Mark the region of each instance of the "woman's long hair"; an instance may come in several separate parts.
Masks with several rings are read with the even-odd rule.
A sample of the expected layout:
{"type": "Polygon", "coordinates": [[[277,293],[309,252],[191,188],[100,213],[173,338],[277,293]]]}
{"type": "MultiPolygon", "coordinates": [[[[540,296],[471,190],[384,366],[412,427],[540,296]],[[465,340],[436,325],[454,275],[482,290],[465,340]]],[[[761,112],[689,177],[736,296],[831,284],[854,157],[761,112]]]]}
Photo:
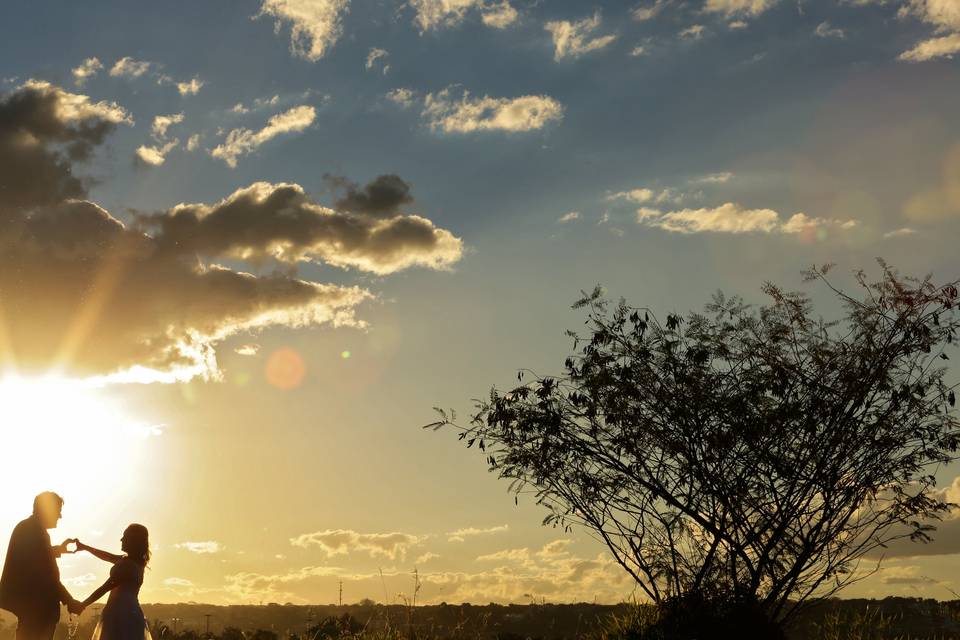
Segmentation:
{"type": "Polygon", "coordinates": [[[138,524],[131,524],[124,531],[124,550],[128,556],[144,566],[148,564],[150,557],[149,540],[148,531],[145,526],[138,524]]]}

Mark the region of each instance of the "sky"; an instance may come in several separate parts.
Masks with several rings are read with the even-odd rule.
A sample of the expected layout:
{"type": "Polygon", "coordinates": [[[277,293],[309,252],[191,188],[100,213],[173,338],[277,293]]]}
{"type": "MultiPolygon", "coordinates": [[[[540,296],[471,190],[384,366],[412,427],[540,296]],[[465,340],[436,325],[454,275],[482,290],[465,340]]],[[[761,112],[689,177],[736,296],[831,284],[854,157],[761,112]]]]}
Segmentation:
{"type": "MultiPolygon", "coordinates": [[[[438,405],[466,413],[493,385],[508,386],[520,368],[557,373],[572,345],[563,330],[582,327],[583,316],[569,306],[598,283],[612,296],[665,312],[697,310],[718,288],[759,303],[764,281],[799,289],[803,268],[834,261],[841,286],[882,257],[906,273],[956,279],[960,191],[960,0],[809,2],[730,0],[583,3],[561,0],[224,0],[145,2],[9,0],[0,7],[0,348],[4,499],[0,507],[0,548],[38,490],[55,489],[67,499],[55,539],[70,536],[116,551],[125,524],[142,521],[151,531],[154,558],[140,597],[145,602],[335,602],[341,580],[345,600],[399,601],[412,595],[415,567],[422,582],[419,602],[621,601],[634,587],[589,534],[541,527],[544,510],[512,495],[452,433],[423,431],[438,405]]],[[[960,518],[950,517],[930,546],[891,549],[881,569],[845,595],[954,597],[960,561],[960,518]]],[[[87,595],[107,571],[90,558],[69,555],[59,564],[73,594],[87,595]]],[[[960,466],[938,470],[944,492],[960,497],[960,466]]],[[[809,290],[826,315],[837,310],[827,291],[809,290]]]]}

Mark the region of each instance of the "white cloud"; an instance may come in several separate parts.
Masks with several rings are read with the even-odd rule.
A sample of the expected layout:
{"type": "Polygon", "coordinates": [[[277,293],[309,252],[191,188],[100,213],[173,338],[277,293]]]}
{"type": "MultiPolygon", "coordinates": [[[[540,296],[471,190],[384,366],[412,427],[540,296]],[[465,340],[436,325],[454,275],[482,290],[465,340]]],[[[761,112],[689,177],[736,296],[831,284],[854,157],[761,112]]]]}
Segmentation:
{"type": "Polygon", "coordinates": [[[695,40],[701,38],[705,32],[705,27],[699,24],[695,24],[681,30],[678,34],[681,39],[691,39],[695,40]]]}
{"type": "Polygon", "coordinates": [[[591,38],[590,35],[599,27],[601,19],[598,11],[592,16],[575,22],[565,21],[551,21],[546,23],[544,29],[551,33],[555,49],[554,60],[559,61],[565,58],[576,58],[586,53],[604,48],[616,39],[615,35],[608,35],[591,38]]]}
{"type": "Polygon", "coordinates": [[[704,7],[705,12],[720,13],[728,16],[737,15],[748,15],[755,16],[764,12],[774,4],[775,0],[707,0],[704,7]]]}
{"type": "Polygon", "coordinates": [[[581,219],[581,214],[576,211],[572,211],[565,214],[556,221],[560,223],[565,223],[581,219]]]}
{"type": "Polygon", "coordinates": [[[195,77],[188,82],[178,82],[176,85],[180,95],[196,95],[205,84],[204,82],[195,77]]]}
{"type": "Polygon", "coordinates": [[[174,546],[178,549],[183,549],[196,554],[214,554],[223,550],[222,546],[217,541],[186,541],[188,542],[179,543],[174,546]]]}
{"type": "Polygon", "coordinates": [[[519,17],[519,12],[506,0],[501,0],[501,2],[486,7],[481,16],[482,22],[489,27],[499,29],[504,29],[516,22],[519,17]]]}
{"type": "Polygon", "coordinates": [[[386,95],[387,99],[405,108],[409,108],[413,105],[417,98],[416,94],[413,90],[406,88],[397,88],[390,91],[386,95]]]}
{"type": "Polygon", "coordinates": [[[109,73],[112,77],[126,77],[134,79],[141,77],[150,69],[152,63],[145,61],[139,61],[127,56],[116,61],[109,73]]]}
{"type": "Polygon", "coordinates": [[[189,137],[187,141],[186,146],[187,151],[196,151],[199,147],[201,136],[200,134],[194,134],[189,137]]]}
{"type": "Polygon", "coordinates": [[[415,23],[419,26],[421,33],[443,27],[455,27],[463,21],[467,12],[472,9],[483,7],[483,0],[409,0],[409,5],[416,11],[415,23]]]}
{"type": "Polygon", "coordinates": [[[746,233],[780,233],[806,235],[827,227],[849,229],[855,226],[857,222],[810,217],[803,213],[796,213],[785,222],[781,222],[778,212],[771,209],[747,209],[737,204],[729,202],[714,208],[686,209],[665,212],[650,208],[642,208],[637,211],[637,222],[644,225],[684,234],[708,232],[737,234],[746,233]]]}
{"type": "Polygon", "coordinates": [[[311,61],[318,61],[338,40],[342,34],[342,15],[349,10],[350,0],[263,0],[259,15],[269,15],[276,18],[278,27],[284,21],[291,23],[291,50],[293,54],[311,61]]]}
{"type": "Polygon", "coordinates": [[[174,139],[164,144],[148,146],[142,145],[137,148],[135,154],[140,161],[151,166],[159,166],[165,163],[166,155],[176,147],[179,143],[179,139],[174,139]]]}
{"type": "Polygon", "coordinates": [[[337,529],[321,531],[301,535],[290,539],[292,545],[304,548],[317,547],[328,557],[347,554],[354,551],[364,551],[372,557],[382,556],[394,560],[398,559],[403,560],[410,547],[418,545],[423,541],[424,537],[400,532],[380,533],[360,533],[350,530],[337,529]]]}
{"type": "Polygon", "coordinates": [[[631,12],[632,18],[637,21],[647,21],[656,17],[663,9],[669,0],[655,0],[654,4],[644,4],[635,8],[631,12]]]}
{"type": "Polygon", "coordinates": [[[501,533],[508,531],[509,526],[505,524],[484,529],[471,527],[463,528],[447,533],[448,542],[464,542],[467,537],[471,537],[501,533]]]}
{"type": "Polygon", "coordinates": [[[74,77],[74,81],[77,86],[81,86],[91,77],[95,76],[103,67],[99,59],[95,57],[89,57],[82,64],[72,70],[72,74],[74,77]]]}
{"type": "Polygon", "coordinates": [[[122,107],[114,102],[101,101],[95,103],[86,95],[71,93],[52,85],[49,82],[29,79],[20,88],[48,95],[54,98],[54,108],[56,118],[63,122],[75,122],[92,119],[99,119],[112,124],[134,124],[132,116],[122,107]]]}
{"type": "Polygon", "coordinates": [[[432,129],[450,133],[466,133],[495,130],[517,132],[541,129],[549,123],[563,118],[563,106],[551,97],[543,95],[528,95],[515,98],[495,98],[487,96],[480,98],[472,98],[466,91],[459,100],[451,97],[450,90],[446,89],[435,94],[429,94],[425,97],[422,115],[428,122],[432,129]]]}
{"type": "Polygon", "coordinates": [[[255,344],[245,344],[238,347],[234,350],[237,354],[245,356],[251,356],[256,355],[259,351],[261,345],[255,344]]]}
{"type": "Polygon", "coordinates": [[[301,105],[290,109],[283,113],[272,116],[268,121],[265,127],[258,131],[242,128],[231,130],[227,135],[226,141],[212,150],[211,156],[222,159],[231,168],[236,167],[238,157],[249,154],[266,142],[280,135],[303,131],[315,121],[316,111],[312,106],[301,105]]]}
{"type": "Polygon", "coordinates": [[[531,564],[531,557],[528,548],[519,548],[517,549],[509,549],[503,550],[489,554],[478,556],[476,559],[477,562],[507,562],[513,565],[525,566],[531,564]]]}
{"type": "Polygon", "coordinates": [[[441,557],[439,554],[431,552],[426,552],[416,558],[415,563],[417,565],[421,565],[441,557]]]}
{"type": "Polygon", "coordinates": [[[151,130],[152,136],[159,141],[166,138],[167,131],[170,126],[183,122],[184,118],[184,113],[179,114],[159,115],[154,118],[151,130]]]}
{"type": "Polygon", "coordinates": [[[943,57],[947,58],[951,58],[960,51],[960,33],[956,33],[945,36],[932,38],[919,42],[911,49],[903,53],[899,57],[900,60],[912,62],[921,62],[943,57]]]}
{"type": "Polygon", "coordinates": [[[638,57],[644,55],[646,51],[645,47],[641,45],[636,45],[631,51],[629,55],[632,57],[638,57]]]}
{"type": "Polygon", "coordinates": [[[163,580],[162,582],[165,586],[174,587],[190,587],[195,586],[193,582],[187,579],[176,577],[171,577],[163,580]]]}
{"type": "Polygon", "coordinates": [[[655,193],[652,189],[646,188],[638,188],[632,190],[617,192],[607,196],[607,200],[624,200],[636,203],[643,203],[648,202],[654,199],[655,193]]]}
{"type": "Polygon", "coordinates": [[[743,29],[749,26],[748,22],[741,20],[734,20],[728,23],[728,28],[732,30],[736,30],[743,29]]]}
{"type": "Polygon", "coordinates": [[[723,184],[728,182],[734,177],[734,173],[730,172],[719,172],[715,173],[709,174],[691,180],[690,183],[715,184],[723,184]]]}
{"type": "Polygon", "coordinates": [[[817,37],[824,38],[832,38],[843,39],[845,36],[843,29],[837,27],[833,27],[828,21],[821,22],[815,29],[814,33],[817,37]]]}
{"type": "MultiPolygon", "coordinates": [[[[378,59],[384,59],[389,56],[389,52],[383,49],[374,47],[375,48],[371,48],[367,56],[365,66],[367,70],[373,69],[378,59]]],[[[389,68],[389,65],[384,64],[383,69],[383,73],[385,74],[389,68]]]]}
{"type": "Polygon", "coordinates": [[[887,232],[883,234],[883,238],[890,238],[907,236],[912,235],[917,233],[916,230],[908,227],[905,227],[887,232]]]}
{"type": "Polygon", "coordinates": [[[960,3],[956,0],[908,0],[909,4],[901,9],[901,13],[911,13],[919,17],[924,21],[933,25],[939,30],[960,31],[960,3]]]}
{"type": "Polygon", "coordinates": [[[98,577],[92,573],[87,573],[82,575],[69,578],[62,579],[62,584],[75,587],[87,587],[93,585],[98,581],[98,577]]]}

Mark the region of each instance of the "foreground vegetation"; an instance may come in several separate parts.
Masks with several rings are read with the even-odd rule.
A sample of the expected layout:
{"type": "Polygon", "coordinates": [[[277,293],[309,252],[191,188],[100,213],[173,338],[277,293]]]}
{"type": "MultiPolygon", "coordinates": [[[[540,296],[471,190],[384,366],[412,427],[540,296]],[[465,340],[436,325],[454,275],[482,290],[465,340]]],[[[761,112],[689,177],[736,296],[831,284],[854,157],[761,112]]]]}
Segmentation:
{"type": "MultiPolygon", "coordinates": [[[[385,606],[370,602],[344,606],[307,606],[285,605],[249,606],[214,606],[195,604],[145,605],[154,640],[524,640],[658,640],[671,637],[649,634],[658,614],[653,608],[640,606],[579,604],[483,605],[385,606]],[[210,615],[210,635],[206,634],[207,615],[210,615]]],[[[816,603],[799,615],[787,633],[788,640],[960,640],[960,600],[948,602],[905,598],[889,598],[882,600],[832,600],[816,603]]],[[[0,640],[14,640],[15,622],[11,616],[0,614],[0,640]]],[[[86,614],[74,639],[90,640],[96,616],[86,614]]],[[[67,624],[60,624],[55,640],[69,640],[67,624]]]]}

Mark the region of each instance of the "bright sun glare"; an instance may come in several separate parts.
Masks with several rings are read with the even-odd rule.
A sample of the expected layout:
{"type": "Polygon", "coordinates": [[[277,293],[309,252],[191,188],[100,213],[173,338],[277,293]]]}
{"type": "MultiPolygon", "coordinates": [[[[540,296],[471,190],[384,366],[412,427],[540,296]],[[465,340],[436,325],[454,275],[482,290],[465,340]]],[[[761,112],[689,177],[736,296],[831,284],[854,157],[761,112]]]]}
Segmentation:
{"type": "Polygon", "coordinates": [[[0,509],[0,529],[6,529],[21,518],[29,514],[33,496],[44,490],[55,490],[66,498],[63,523],[86,528],[94,525],[92,521],[80,516],[94,506],[108,504],[124,493],[135,491],[140,482],[136,471],[147,437],[157,432],[155,428],[137,422],[125,414],[119,406],[88,385],[63,379],[3,378],[0,382],[0,428],[3,454],[0,463],[0,486],[5,487],[0,509]]]}

